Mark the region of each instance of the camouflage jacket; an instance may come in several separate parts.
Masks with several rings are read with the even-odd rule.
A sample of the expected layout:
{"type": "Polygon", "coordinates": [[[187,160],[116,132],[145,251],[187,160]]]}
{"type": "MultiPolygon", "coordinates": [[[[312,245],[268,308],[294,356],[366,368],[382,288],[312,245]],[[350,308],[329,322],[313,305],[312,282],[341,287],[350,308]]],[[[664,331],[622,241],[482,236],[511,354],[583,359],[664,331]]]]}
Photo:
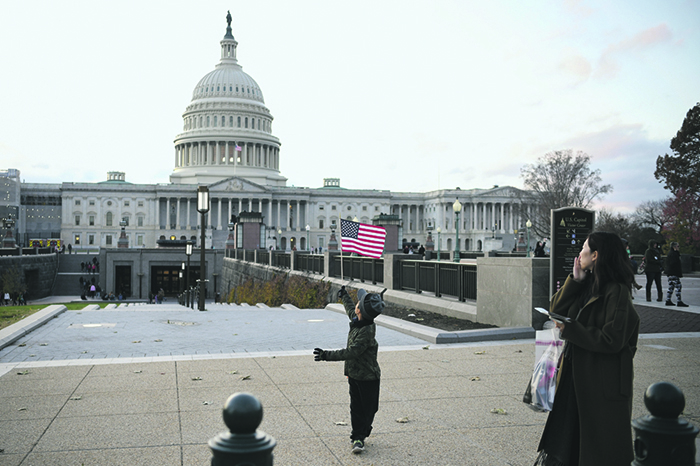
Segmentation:
{"type": "Polygon", "coordinates": [[[351,297],[345,293],[342,299],[347,315],[351,320],[346,349],[330,350],[325,352],[326,360],[331,361],[345,361],[344,374],[352,379],[361,380],[380,380],[381,372],[377,360],[378,344],[375,337],[376,333],[376,323],[363,320],[359,321],[355,319],[355,305],[351,297]]]}

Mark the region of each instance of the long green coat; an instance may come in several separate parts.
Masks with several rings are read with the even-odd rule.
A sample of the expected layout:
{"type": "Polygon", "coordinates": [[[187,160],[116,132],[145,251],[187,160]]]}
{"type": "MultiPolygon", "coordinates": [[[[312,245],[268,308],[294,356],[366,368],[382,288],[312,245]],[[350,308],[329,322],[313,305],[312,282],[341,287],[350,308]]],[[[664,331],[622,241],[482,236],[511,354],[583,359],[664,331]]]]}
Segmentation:
{"type": "Polygon", "coordinates": [[[613,283],[607,285],[602,296],[592,298],[581,308],[580,297],[585,285],[574,281],[571,274],[563,286],[552,299],[550,308],[552,312],[576,319],[571,323],[567,323],[560,335],[573,346],[571,365],[580,422],[580,466],[629,465],[634,458],[632,444],[631,425],[633,377],[633,358],[637,348],[639,328],[639,317],[632,303],[630,292],[624,285],[613,283]]]}
{"type": "Polygon", "coordinates": [[[325,351],[327,361],[345,361],[344,374],[349,377],[356,380],[380,380],[381,372],[377,361],[378,345],[376,338],[376,324],[372,321],[352,321],[355,316],[355,305],[351,297],[345,293],[342,298],[347,315],[351,321],[347,341],[347,345],[344,349],[325,351]]]}

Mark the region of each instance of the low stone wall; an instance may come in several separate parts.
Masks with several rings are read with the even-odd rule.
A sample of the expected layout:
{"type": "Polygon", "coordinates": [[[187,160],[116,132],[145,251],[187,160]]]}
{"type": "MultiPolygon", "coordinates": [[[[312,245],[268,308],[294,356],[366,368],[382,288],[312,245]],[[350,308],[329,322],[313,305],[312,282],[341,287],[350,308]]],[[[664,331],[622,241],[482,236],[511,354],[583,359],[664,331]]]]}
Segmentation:
{"type": "Polygon", "coordinates": [[[534,307],[549,307],[549,289],[550,258],[518,258],[484,257],[477,259],[477,314],[479,322],[492,324],[501,327],[531,326],[540,330],[547,317],[534,311],[534,307]]]}
{"type": "Polygon", "coordinates": [[[42,298],[51,295],[52,288],[56,275],[58,267],[58,254],[54,254],[13,256],[0,257],[0,280],[5,271],[14,268],[19,270],[26,287],[25,300],[42,298]]]}
{"type": "Polygon", "coordinates": [[[288,269],[284,269],[227,258],[224,258],[221,273],[221,287],[222,301],[226,301],[229,293],[231,289],[244,283],[251,278],[258,282],[263,283],[272,279],[277,274],[286,274],[290,272],[288,269]]]}

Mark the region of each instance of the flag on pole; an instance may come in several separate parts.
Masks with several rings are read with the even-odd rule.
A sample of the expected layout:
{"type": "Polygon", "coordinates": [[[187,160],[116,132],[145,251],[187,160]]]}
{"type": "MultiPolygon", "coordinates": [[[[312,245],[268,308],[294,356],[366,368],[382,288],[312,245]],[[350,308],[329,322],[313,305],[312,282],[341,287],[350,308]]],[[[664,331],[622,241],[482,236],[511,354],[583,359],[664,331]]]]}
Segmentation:
{"type": "Polygon", "coordinates": [[[386,228],[341,219],[341,251],[355,252],[361,255],[376,258],[380,258],[382,254],[385,242],[386,234],[386,228]]]}
{"type": "Polygon", "coordinates": [[[241,151],[242,151],[241,145],[240,147],[236,142],[235,149],[235,150],[240,152],[241,151]]]}

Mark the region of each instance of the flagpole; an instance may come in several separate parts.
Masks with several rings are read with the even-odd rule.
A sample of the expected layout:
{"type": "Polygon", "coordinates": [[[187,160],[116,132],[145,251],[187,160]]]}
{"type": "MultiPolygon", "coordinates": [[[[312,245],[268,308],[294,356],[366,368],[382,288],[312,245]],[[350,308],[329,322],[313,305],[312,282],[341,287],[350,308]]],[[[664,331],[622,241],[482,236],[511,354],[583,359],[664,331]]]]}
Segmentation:
{"type": "MultiPolygon", "coordinates": [[[[342,243],[342,231],[340,213],[338,215],[339,241],[340,239],[339,247],[340,245],[340,259],[341,277],[341,281],[344,280],[343,264],[342,243]]],[[[340,212],[342,212],[342,204],[338,207],[340,207],[340,212]]]]}

